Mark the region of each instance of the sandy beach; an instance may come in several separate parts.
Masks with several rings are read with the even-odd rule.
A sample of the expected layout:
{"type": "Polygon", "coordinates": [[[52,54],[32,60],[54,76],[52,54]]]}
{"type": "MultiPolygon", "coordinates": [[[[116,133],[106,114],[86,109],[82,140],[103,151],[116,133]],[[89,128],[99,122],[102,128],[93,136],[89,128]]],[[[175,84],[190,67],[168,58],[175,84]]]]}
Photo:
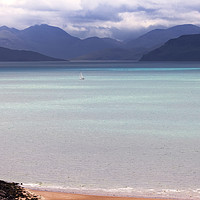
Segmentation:
{"type": "Polygon", "coordinates": [[[31,192],[39,196],[44,197],[41,199],[50,200],[171,200],[169,199],[148,198],[144,198],[126,197],[120,197],[102,196],[88,195],[76,194],[72,194],[61,192],[54,192],[44,191],[32,190],[28,190],[31,192]]]}

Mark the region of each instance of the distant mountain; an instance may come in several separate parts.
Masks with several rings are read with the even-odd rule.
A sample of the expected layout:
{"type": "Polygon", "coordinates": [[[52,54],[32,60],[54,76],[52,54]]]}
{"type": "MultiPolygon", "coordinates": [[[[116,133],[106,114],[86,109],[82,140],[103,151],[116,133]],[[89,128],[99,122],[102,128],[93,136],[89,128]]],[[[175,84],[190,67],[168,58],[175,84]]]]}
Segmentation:
{"type": "Polygon", "coordinates": [[[143,53],[145,52],[144,49],[136,48],[138,49],[128,49],[118,48],[115,48],[111,49],[107,49],[102,51],[94,52],[91,54],[84,55],[77,58],[77,60],[136,60],[141,56],[141,52],[143,53]]]}
{"type": "Polygon", "coordinates": [[[76,57],[76,59],[82,56],[83,55],[89,55],[100,51],[100,52],[105,50],[106,51],[107,49],[121,47],[122,45],[121,43],[113,39],[108,38],[103,38],[93,37],[85,39],[80,42],[75,44],[71,49],[73,51],[79,54],[73,57],[75,59],[76,57]]]}
{"type": "Polygon", "coordinates": [[[180,25],[176,26],[166,29],[156,29],[149,32],[143,35],[136,39],[127,42],[126,47],[129,48],[135,48],[140,47],[148,49],[152,49],[150,50],[157,48],[161,46],[166,42],[171,39],[177,38],[183,35],[196,34],[200,34],[200,27],[190,24],[183,24],[185,25],[180,25]]]}
{"type": "Polygon", "coordinates": [[[72,36],[67,33],[63,30],[59,28],[51,26],[45,25],[35,25],[21,31],[17,34],[19,38],[23,38],[26,44],[26,49],[35,51],[49,56],[66,59],[72,56],[73,58],[73,54],[77,55],[75,54],[77,53],[72,50],[72,46],[77,43],[81,41],[80,39],[72,36]]]}
{"type": "Polygon", "coordinates": [[[200,61],[200,34],[195,34],[197,35],[185,35],[175,39],[172,39],[167,42],[161,47],[150,52],[142,57],[141,61],[200,61]]]}
{"type": "Polygon", "coordinates": [[[82,40],[76,37],[74,37],[67,33],[63,30],[59,28],[43,24],[44,25],[35,25],[21,31],[15,29],[11,29],[7,27],[0,27],[0,45],[7,48],[18,49],[22,49],[34,51],[50,56],[59,58],[64,59],[69,59],[80,56],[84,54],[88,54],[97,51],[109,48],[120,47],[121,43],[115,40],[108,38],[101,38],[95,37],[82,40]]]}
{"type": "Polygon", "coordinates": [[[13,28],[9,28],[5,26],[1,26],[3,27],[0,27],[0,46],[3,47],[13,49],[26,49],[26,45],[23,39],[23,38],[18,37],[19,30],[18,32],[18,30],[13,28]]]}
{"type": "Polygon", "coordinates": [[[200,27],[189,24],[181,25],[177,26],[167,29],[157,29],[149,32],[143,35],[138,38],[125,43],[109,38],[103,38],[93,37],[85,39],[82,39],[72,36],[60,28],[43,24],[44,25],[38,25],[32,26],[23,30],[18,30],[13,28],[9,28],[5,26],[0,27],[0,46],[7,48],[19,50],[26,50],[38,52],[45,55],[52,57],[63,59],[78,59],[101,60],[138,60],[145,54],[161,46],[170,39],[176,38],[182,35],[195,34],[200,34],[200,27]]]}
{"type": "Polygon", "coordinates": [[[0,61],[59,61],[62,59],[58,59],[50,57],[40,54],[36,52],[21,50],[12,50],[7,48],[1,47],[0,48],[0,61]]]}
{"type": "Polygon", "coordinates": [[[125,59],[132,60],[139,60],[142,56],[143,55],[161,46],[170,39],[176,38],[183,35],[193,34],[197,34],[200,33],[200,27],[194,25],[188,24],[184,24],[186,25],[180,25],[176,26],[166,29],[156,29],[149,32],[143,35],[136,39],[129,41],[120,49],[106,49],[105,51],[93,52],[92,54],[83,56],[79,58],[86,59],[100,59],[109,60],[114,59],[119,60],[117,59],[127,60],[125,59]]]}

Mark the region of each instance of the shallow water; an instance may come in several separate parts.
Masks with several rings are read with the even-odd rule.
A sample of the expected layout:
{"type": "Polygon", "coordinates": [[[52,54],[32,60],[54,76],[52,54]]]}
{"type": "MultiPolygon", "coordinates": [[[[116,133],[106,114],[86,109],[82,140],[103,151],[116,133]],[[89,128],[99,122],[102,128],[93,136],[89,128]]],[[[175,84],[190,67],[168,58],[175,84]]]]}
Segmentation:
{"type": "Polygon", "coordinates": [[[86,193],[113,194],[132,196],[158,196],[192,199],[200,199],[200,115],[200,69],[196,68],[200,63],[149,63],[141,64],[128,62],[124,63],[111,63],[1,63],[0,74],[0,158],[1,162],[0,169],[0,178],[6,180],[26,183],[36,187],[86,193]],[[140,68],[138,67],[167,67],[167,65],[176,69],[140,68]],[[86,78],[83,82],[79,80],[80,70],[86,78]],[[27,70],[26,66],[33,67],[27,70]],[[181,66],[190,68],[181,68],[181,66]]]}

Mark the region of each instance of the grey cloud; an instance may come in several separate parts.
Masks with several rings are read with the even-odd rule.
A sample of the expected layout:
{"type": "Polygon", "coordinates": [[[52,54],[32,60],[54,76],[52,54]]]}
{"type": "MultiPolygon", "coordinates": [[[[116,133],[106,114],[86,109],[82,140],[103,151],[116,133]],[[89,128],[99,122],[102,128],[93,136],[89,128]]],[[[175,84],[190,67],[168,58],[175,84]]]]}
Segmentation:
{"type": "Polygon", "coordinates": [[[190,23],[199,24],[200,18],[200,14],[198,15],[200,11],[198,0],[192,0],[189,2],[177,0],[176,2],[165,0],[152,1],[154,0],[137,0],[133,1],[129,0],[105,0],[99,1],[93,0],[91,4],[95,6],[89,6],[89,0],[84,0],[84,6],[79,6],[77,2],[68,0],[57,0],[59,1],[48,0],[38,1],[28,0],[21,3],[16,1],[6,10],[0,7],[0,16],[2,20],[0,25],[4,25],[16,27],[22,27],[37,24],[45,23],[63,28],[68,32],[79,37],[84,38],[96,35],[102,37],[110,36],[121,40],[136,37],[149,30],[164,26],[171,26],[183,23],[190,23]]]}
{"type": "Polygon", "coordinates": [[[117,22],[115,21],[120,21],[121,19],[118,15],[118,10],[112,7],[106,6],[100,5],[102,6],[98,6],[96,9],[92,10],[86,10],[78,11],[74,12],[71,16],[69,13],[65,13],[66,16],[73,22],[77,23],[88,22],[105,21],[112,21],[117,22]]]}
{"type": "Polygon", "coordinates": [[[77,23],[88,22],[103,21],[101,22],[106,21],[119,22],[122,20],[120,16],[119,17],[119,13],[128,12],[138,12],[143,11],[148,13],[151,14],[156,12],[156,9],[148,9],[144,7],[141,6],[137,8],[133,8],[129,7],[126,5],[122,5],[119,7],[114,7],[107,5],[99,4],[95,9],[91,10],[84,10],[73,12],[72,16],[69,12],[65,13],[65,16],[69,18],[71,21],[77,23]]]}
{"type": "Polygon", "coordinates": [[[83,26],[76,25],[78,26],[73,26],[78,29],[78,31],[74,30],[69,31],[67,32],[74,36],[84,39],[85,38],[92,37],[96,36],[101,38],[104,37],[112,37],[112,32],[110,28],[99,27],[91,26],[84,26],[84,30],[82,27],[83,26]]]}

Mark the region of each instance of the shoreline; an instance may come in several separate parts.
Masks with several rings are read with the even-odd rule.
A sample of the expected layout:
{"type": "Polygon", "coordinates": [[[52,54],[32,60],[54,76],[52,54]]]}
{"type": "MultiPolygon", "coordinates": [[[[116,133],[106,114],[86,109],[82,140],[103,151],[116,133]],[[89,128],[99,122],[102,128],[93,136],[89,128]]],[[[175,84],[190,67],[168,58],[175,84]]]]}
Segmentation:
{"type": "Polygon", "coordinates": [[[22,186],[25,190],[30,191],[31,191],[36,194],[46,197],[47,200],[54,200],[51,196],[54,196],[55,200],[60,200],[67,199],[71,200],[74,199],[79,199],[94,200],[95,198],[105,200],[200,200],[200,189],[194,190],[189,189],[184,191],[185,190],[178,190],[172,189],[174,190],[163,189],[159,190],[151,189],[144,191],[146,190],[136,190],[134,191],[129,188],[125,191],[121,190],[121,191],[113,189],[112,190],[94,190],[90,189],[90,190],[82,188],[71,188],[57,187],[45,186],[47,187],[36,185],[32,186],[23,184],[22,186]],[[56,196],[54,195],[58,195],[59,198],[55,198],[56,196]]]}
{"type": "MultiPolygon", "coordinates": [[[[10,199],[23,199],[44,200],[186,200],[186,198],[181,198],[171,197],[165,196],[167,197],[151,196],[144,196],[141,193],[140,196],[120,196],[116,194],[118,193],[108,194],[91,194],[93,193],[84,194],[66,191],[57,191],[39,190],[39,188],[28,188],[21,186],[24,184],[20,183],[10,182],[6,182],[2,180],[0,180],[0,199],[5,200],[9,198],[10,199]]],[[[189,197],[191,198],[187,198],[188,200],[193,198],[189,197]]]]}
{"type": "Polygon", "coordinates": [[[30,189],[25,189],[28,191],[32,193],[33,193],[41,198],[41,199],[46,200],[182,200],[184,199],[168,198],[163,198],[141,197],[129,197],[111,196],[104,196],[94,195],[78,194],[62,192],[45,191],[30,189]]]}

